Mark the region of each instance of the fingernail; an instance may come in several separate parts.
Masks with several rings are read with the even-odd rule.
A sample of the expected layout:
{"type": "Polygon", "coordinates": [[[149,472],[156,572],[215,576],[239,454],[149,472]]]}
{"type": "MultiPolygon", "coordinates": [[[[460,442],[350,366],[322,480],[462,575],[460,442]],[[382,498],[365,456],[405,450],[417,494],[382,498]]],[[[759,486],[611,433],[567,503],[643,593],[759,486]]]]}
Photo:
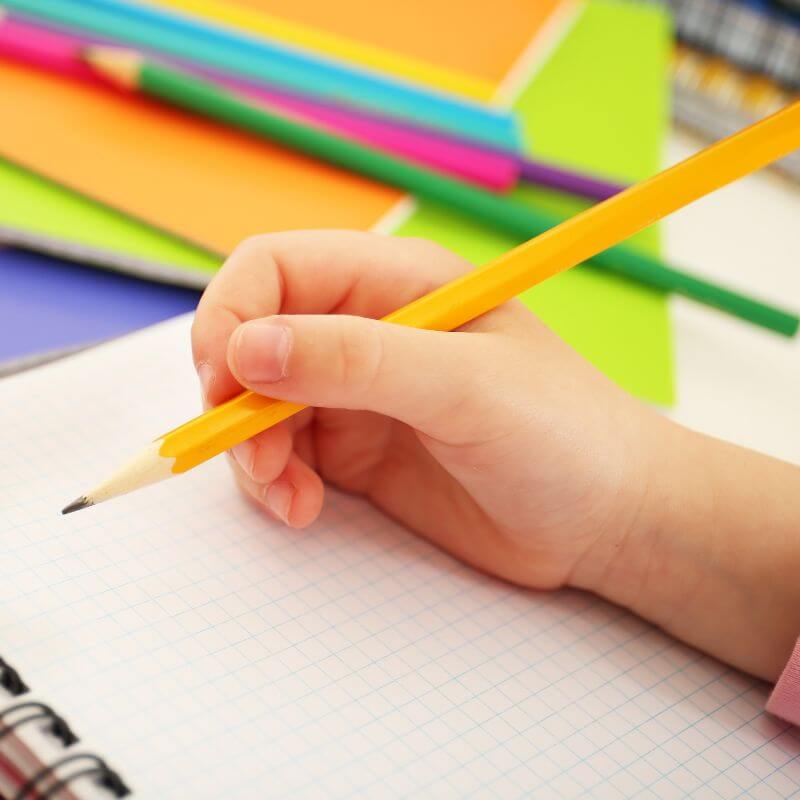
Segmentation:
{"type": "Polygon", "coordinates": [[[278,381],[287,376],[287,364],[291,346],[291,331],[285,326],[277,322],[263,321],[245,324],[239,330],[235,348],[236,367],[240,377],[250,383],[268,383],[278,381]]]}
{"type": "Polygon", "coordinates": [[[269,508],[279,519],[288,524],[288,518],[291,504],[295,491],[293,485],[286,481],[280,480],[271,484],[266,493],[265,498],[267,504],[269,508]]]}
{"type": "Polygon", "coordinates": [[[252,441],[248,440],[238,444],[231,449],[231,453],[238,464],[244,470],[247,475],[252,477],[253,467],[255,455],[255,445],[252,441]]]}
{"type": "Polygon", "coordinates": [[[207,401],[210,389],[215,379],[215,372],[213,367],[207,362],[202,362],[197,365],[197,371],[201,387],[202,394],[205,401],[207,401]]]}

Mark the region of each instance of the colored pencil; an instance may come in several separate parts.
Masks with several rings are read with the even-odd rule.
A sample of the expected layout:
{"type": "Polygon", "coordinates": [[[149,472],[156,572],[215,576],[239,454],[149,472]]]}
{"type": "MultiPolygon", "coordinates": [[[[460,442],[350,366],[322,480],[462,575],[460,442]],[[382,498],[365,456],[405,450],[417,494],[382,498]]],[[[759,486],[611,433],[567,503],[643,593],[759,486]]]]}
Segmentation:
{"type": "Polygon", "coordinates": [[[97,82],[97,75],[76,56],[75,41],[57,33],[13,19],[0,6],[0,55],[32,66],[61,74],[68,77],[97,82]]]}
{"type": "Polygon", "coordinates": [[[358,110],[312,100],[306,97],[294,96],[239,78],[232,78],[210,70],[198,69],[184,63],[184,67],[190,72],[207,77],[214,82],[285,110],[297,112],[301,117],[363,142],[495,190],[508,190],[520,180],[593,200],[604,200],[627,188],[625,184],[525,157],[512,151],[483,146],[455,136],[358,110]]]}
{"type": "MultiPolygon", "coordinates": [[[[384,321],[412,327],[450,331],[502,304],[527,289],[600,253],[693,201],[776,160],[800,146],[800,100],[772,116],[712,146],[673,167],[573,217],[562,224],[388,315],[384,321]]],[[[161,437],[105,482],[68,505],[62,512],[67,514],[188,470],[297,413],[304,406],[245,392],[161,437]]]]}
{"type": "MultiPolygon", "coordinates": [[[[624,189],[624,185],[586,174],[526,158],[511,150],[492,147],[444,132],[359,109],[335,104],[297,93],[290,93],[254,80],[233,75],[185,60],[170,58],[170,63],[282,110],[299,114],[302,118],[363,142],[498,191],[508,190],[520,179],[594,200],[603,200],[624,189]]],[[[78,58],[78,51],[94,41],[84,36],[50,29],[7,15],[0,10],[0,55],[76,78],[96,80],[95,76],[78,58]]]]}
{"type": "Polygon", "coordinates": [[[628,185],[583,173],[528,158],[520,157],[519,161],[520,171],[520,178],[525,181],[594,200],[605,200],[625,189],[628,185]]]}
{"type": "MultiPolygon", "coordinates": [[[[457,210],[480,222],[491,225],[522,240],[543,232],[562,221],[559,217],[534,209],[510,198],[500,197],[471,185],[322,130],[271,113],[192,75],[146,59],[136,52],[117,48],[95,47],[86,51],[85,58],[98,72],[116,84],[233,126],[317,158],[457,210]]],[[[794,335],[797,317],[670,267],[655,258],[626,247],[616,247],[594,255],[593,264],[658,289],[675,292],[785,335],[794,335]]]]}
{"type": "MultiPolygon", "coordinates": [[[[172,61],[182,68],[264,103],[275,110],[297,115],[302,119],[387,151],[497,191],[506,191],[518,182],[520,171],[520,162],[517,155],[485,147],[416,126],[397,122],[354,109],[347,109],[274,89],[270,90],[261,85],[178,61],[172,61]]],[[[5,57],[66,76],[98,82],[97,75],[80,59],[80,53],[93,40],[22,21],[0,11],[0,57],[5,57]]]]}
{"type": "Polygon", "coordinates": [[[412,83],[384,75],[262,38],[257,38],[180,13],[174,13],[149,3],[135,3],[124,0],[3,0],[3,5],[30,18],[47,21],[83,33],[154,51],[231,74],[338,104],[379,112],[391,118],[414,122],[470,140],[500,148],[515,149],[519,141],[516,121],[511,113],[412,83]]]}
{"type": "Polygon", "coordinates": [[[604,200],[625,189],[626,185],[586,173],[568,169],[525,157],[511,151],[488,147],[448,134],[361,111],[282,92],[243,79],[232,78],[210,70],[204,70],[183,64],[187,71],[206,77],[214,82],[286,111],[296,112],[303,119],[321,124],[331,130],[395,154],[495,190],[508,190],[521,180],[593,200],[604,200]]]}
{"type": "MultiPolygon", "coordinates": [[[[617,182],[552,165],[536,160],[517,156],[518,167],[524,180],[591,199],[604,200],[626,187],[617,182]]],[[[148,19],[179,26],[182,31],[194,33],[201,31],[204,35],[214,35],[222,46],[235,40],[230,36],[233,25],[224,27],[201,21],[195,17],[170,14],[164,10],[133,5],[125,0],[88,0],[89,3],[103,9],[113,9],[129,15],[131,19],[148,19]]],[[[464,76],[456,83],[451,75],[448,86],[456,96],[465,94],[464,76]]],[[[470,137],[470,130],[448,128],[450,136],[470,137]]],[[[226,9],[226,13],[235,16],[234,10],[226,9]]],[[[238,34],[240,38],[247,35],[245,31],[238,34]]],[[[484,92],[485,99],[490,96],[484,92]]]]}

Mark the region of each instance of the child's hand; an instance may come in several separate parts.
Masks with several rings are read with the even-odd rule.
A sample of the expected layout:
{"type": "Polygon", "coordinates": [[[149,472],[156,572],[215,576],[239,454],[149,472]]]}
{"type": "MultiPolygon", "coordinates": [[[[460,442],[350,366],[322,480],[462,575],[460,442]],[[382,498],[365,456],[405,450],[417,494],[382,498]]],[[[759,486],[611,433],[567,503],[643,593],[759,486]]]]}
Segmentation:
{"type": "Polygon", "coordinates": [[[306,526],[318,516],[323,500],[323,481],[365,496],[395,518],[481,569],[532,587],[555,587],[573,579],[583,559],[634,527],[650,471],[656,417],[611,383],[540,323],[520,302],[509,303],[455,333],[421,331],[373,321],[471,268],[453,254],[428,242],[343,232],[300,232],[259,237],[240,245],[207,290],[198,309],[193,338],[195,358],[209,404],[217,404],[245,388],[316,407],[236,448],[234,468],[239,485],[249,496],[294,528],[306,526]]]}
{"type": "Polygon", "coordinates": [[[767,476],[775,487],[799,487],[796,470],[751,453],[742,467],[743,451],[711,441],[673,425],[619,389],[545,327],[519,302],[510,302],[453,333],[422,331],[373,321],[470,269],[464,261],[430,242],[342,232],[299,232],[261,236],[238,247],[201,299],[193,331],[194,356],[207,404],[216,405],[247,387],[262,394],[314,406],[235,449],[233,467],[238,484],[248,497],[294,528],[305,527],[318,516],[323,500],[323,481],[364,496],[390,515],[477,568],[529,587],[550,588],[568,584],[590,589],[628,606],[685,639],[751,671],[768,676],[779,668],[800,628],[800,611],[772,625],[772,645],[760,654],[753,645],[765,633],[765,618],[798,598],[789,591],[754,599],[751,583],[776,574],[788,567],[787,580],[796,585],[797,553],[771,570],[775,548],[759,540],[750,577],[741,572],[756,539],[749,529],[770,523],[756,508],[760,490],[747,471],[767,476]],[[720,495],[741,496],[748,507],[720,516],[720,495]]]}

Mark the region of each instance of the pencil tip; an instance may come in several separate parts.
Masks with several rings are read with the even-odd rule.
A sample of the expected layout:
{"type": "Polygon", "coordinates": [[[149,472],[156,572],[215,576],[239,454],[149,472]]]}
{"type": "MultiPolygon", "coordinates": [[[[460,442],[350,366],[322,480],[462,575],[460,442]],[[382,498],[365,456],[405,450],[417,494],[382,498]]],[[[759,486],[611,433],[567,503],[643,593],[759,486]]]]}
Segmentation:
{"type": "Polygon", "coordinates": [[[85,496],[81,496],[69,504],[62,509],[62,515],[66,515],[93,505],[92,501],[85,496]]]}
{"type": "Polygon", "coordinates": [[[102,45],[89,45],[80,48],[80,58],[103,76],[115,83],[128,88],[137,88],[139,80],[139,74],[142,68],[142,58],[138,51],[122,47],[102,45]]]}

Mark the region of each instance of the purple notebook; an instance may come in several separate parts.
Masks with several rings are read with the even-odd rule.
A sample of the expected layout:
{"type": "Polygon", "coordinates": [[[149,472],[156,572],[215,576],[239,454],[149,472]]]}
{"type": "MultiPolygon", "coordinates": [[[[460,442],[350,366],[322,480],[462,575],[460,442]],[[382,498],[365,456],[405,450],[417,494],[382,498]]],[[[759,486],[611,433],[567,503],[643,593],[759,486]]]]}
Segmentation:
{"type": "Polygon", "coordinates": [[[40,354],[69,351],[133,331],[194,309],[200,297],[199,291],[151,282],[120,274],[97,269],[39,254],[11,248],[0,248],[0,362],[31,359],[40,354]]]}

